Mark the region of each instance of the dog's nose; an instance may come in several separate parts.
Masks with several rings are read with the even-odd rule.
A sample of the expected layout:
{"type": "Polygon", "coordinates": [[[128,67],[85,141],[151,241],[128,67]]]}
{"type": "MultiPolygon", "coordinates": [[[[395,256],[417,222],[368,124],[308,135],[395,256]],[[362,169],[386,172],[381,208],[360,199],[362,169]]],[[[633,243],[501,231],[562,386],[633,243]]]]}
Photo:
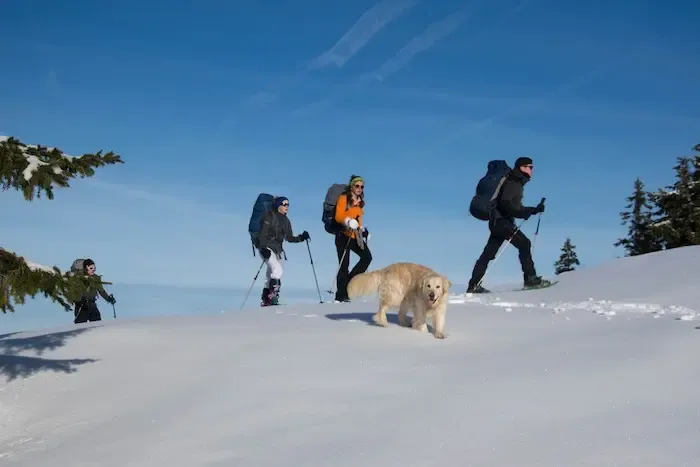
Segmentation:
{"type": "Polygon", "coordinates": [[[435,293],[432,291],[431,290],[428,294],[430,300],[434,300],[435,296],[435,293]]]}

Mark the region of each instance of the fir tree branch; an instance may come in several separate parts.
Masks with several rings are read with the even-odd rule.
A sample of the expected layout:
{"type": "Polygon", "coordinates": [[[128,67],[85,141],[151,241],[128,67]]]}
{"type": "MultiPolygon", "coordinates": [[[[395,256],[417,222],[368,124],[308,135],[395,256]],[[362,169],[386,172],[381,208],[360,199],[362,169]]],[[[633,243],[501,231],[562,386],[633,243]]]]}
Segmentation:
{"type": "Polygon", "coordinates": [[[12,252],[0,247],[0,309],[3,313],[15,311],[14,304],[24,304],[26,296],[34,297],[39,293],[63,306],[67,312],[71,310],[70,302],[76,302],[88,287],[93,287],[99,284],[111,284],[107,282],[103,282],[99,276],[74,275],[64,274],[56,267],[51,268],[28,261],[12,252]]]}
{"type": "Polygon", "coordinates": [[[24,198],[28,201],[33,200],[35,196],[39,198],[44,194],[50,199],[54,198],[53,191],[54,187],[66,188],[70,186],[69,179],[78,177],[85,178],[94,176],[94,168],[115,164],[123,162],[120,156],[115,154],[111,151],[103,155],[101,150],[94,154],[85,154],[79,157],[74,157],[67,155],[58,149],[36,145],[28,145],[12,137],[0,136],[0,184],[4,192],[12,188],[23,192],[24,198]]]}
{"type": "MultiPolygon", "coordinates": [[[[69,180],[78,177],[84,178],[93,176],[95,168],[124,162],[111,151],[103,155],[101,150],[94,154],[85,154],[79,157],[70,156],[55,148],[25,144],[13,137],[0,136],[0,185],[3,191],[13,189],[23,192],[25,200],[31,201],[45,194],[48,199],[54,199],[53,189],[57,187],[64,188],[70,187],[69,180]]],[[[66,311],[71,311],[70,302],[76,302],[87,289],[102,284],[111,284],[103,281],[99,276],[76,275],[64,274],[56,267],[50,267],[29,261],[6,249],[0,247],[0,312],[15,311],[14,304],[24,304],[27,296],[34,297],[39,293],[63,306],[66,311]]]]}

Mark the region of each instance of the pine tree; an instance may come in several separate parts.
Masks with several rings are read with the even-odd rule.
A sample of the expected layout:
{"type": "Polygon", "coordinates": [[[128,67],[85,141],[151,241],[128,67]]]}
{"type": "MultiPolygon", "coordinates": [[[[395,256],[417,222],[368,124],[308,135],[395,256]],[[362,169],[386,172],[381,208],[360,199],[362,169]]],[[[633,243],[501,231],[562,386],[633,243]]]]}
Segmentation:
{"type": "Polygon", "coordinates": [[[699,152],[694,158],[684,157],[677,158],[677,163],[674,167],[676,180],[674,184],[649,195],[658,209],[654,212],[658,219],[653,225],[655,231],[662,239],[664,247],[667,249],[700,244],[700,144],[693,149],[699,152]]]}
{"type": "Polygon", "coordinates": [[[571,242],[570,238],[567,237],[561,249],[561,254],[558,260],[554,263],[555,269],[555,274],[558,275],[564,272],[573,271],[576,265],[580,265],[580,263],[575,250],[575,245],[571,242]]]}
{"type": "Polygon", "coordinates": [[[626,256],[635,256],[661,250],[663,247],[661,240],[656,232],[652,227],[653,223],[653,219],[651,211],[652,206],[645,191],[643,182],[638,177],[634,184],[634,193],[627,198],[628,203],[625,207],[629,210],[621,212],[622,225],[628,225],[628,237],[619,239],[613,246],[622,246],[626,251],[626,256]]]}
{"type": "MultiPolygon", "coordinates": [[[[31,201],[44,195],[50,200],[54,200],[54,187],[66,188],[70,186],[68,181],[77,177],[86,178],[94,175],[94,168],[123,162],[120,157],[112,152],[103,154],[99,151],[95,154],[85,154],[80,157],[72,157],[55,148],[24,144],[15,138],[0,136],[0,186],[4,192],[13,189],[22,192],[26,201],[31,201]]],[[[71,310],[69,303],[77,300],[86,287],[95,285],[99,278],[82,275],[74,276],[62,273],[60,268],[43,266],[29,261],[6,249],[0,247],[0,310],[5,314],[8,310],[15,312],[14,304],[24,304],[27,296],[34,297],[39,293],[52,300],[61,304],[67,311],[71,310]]]]}

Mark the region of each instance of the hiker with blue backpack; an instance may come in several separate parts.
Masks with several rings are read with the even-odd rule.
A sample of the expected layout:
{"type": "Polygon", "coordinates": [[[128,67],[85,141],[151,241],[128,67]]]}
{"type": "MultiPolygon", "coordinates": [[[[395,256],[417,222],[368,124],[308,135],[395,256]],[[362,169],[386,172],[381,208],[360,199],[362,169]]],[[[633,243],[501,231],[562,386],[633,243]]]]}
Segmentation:
{"type": "Polygon", "coordinates": [[[287,214],[289,209],[289,199],[283,196],[274,197],[266,194],[261,194],[255,204],[251,223],[255,228],[249,226],[254,247],[257,248],[267,267],[265,284],[261,296],[261,306],[270,306],[279,304],[279,295],[283,270],[281,263],[282,255],[284,254],[283,241],[294,243],[300,243],[311,238],[307,230],[294,237],[292,226],[287,214]],[[272,198],[269,201],[266,197],[272,198]]]}
{"type": "Polygon", "coordinates": [[[523,206],[524,186],[531,179],[534,167],[532,158],[519,156],[511,170],[505,161],[497,160],[489,161],[487,174],[480,180],[470,206],[470,213],[479,220],[487,221],[490,233],[487,243],[475,264],[467,289],[467,293],[486,293],[490,291],[481,286],[481,282],[491,261],[495,259],[498,252],[504,242],[510,243],[518,250],[520,263],[524,278],[524,288],[548,287],[552,283],[537,276],[531,252],[531,242],[515,223],[516,218],[526,220],[534,215],[545,211],[544,199],[535,207],[523,206]]]}
{"type": "Polygon", "coordinates": [[[326,231],[334,236],[339,265],[336,278],[337,288],[334,301],[341,302],[350,302],[347,291],[348,282],[356,275],[365,272],[368,268],[372,260],[372,255],[367,242],[370,236],[369,232],[363,224],[364,192],[364,179],[360,176],[352,174],[348,184],[333,184],[328,190],[324,204],[322,219],[326,231]],[[359,256],[359,260],[349,272],[349,263],[350,259],[349,250],[359,256]]]}

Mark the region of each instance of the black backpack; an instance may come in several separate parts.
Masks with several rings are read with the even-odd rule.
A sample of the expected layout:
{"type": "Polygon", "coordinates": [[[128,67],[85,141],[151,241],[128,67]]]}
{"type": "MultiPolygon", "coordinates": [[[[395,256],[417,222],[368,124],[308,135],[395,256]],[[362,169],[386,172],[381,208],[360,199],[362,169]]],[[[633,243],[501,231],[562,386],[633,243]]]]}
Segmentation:
{"type": "Polygon", "coordinates": [[[476,187],[476,192],[470,204],[469,212],[474,218],[484,221],[489,221],[490,214],[494,207],[494,202],[497,198],[503,183],[511,170],[505,160],[493,160],[488,163],[487,172],[479,181],[476,187]]]}
{"type": "Polygon", "coordinates": [[[343,231],[345,227],[335,221],[335,212],[337,201],[341,194],[348,189],[348,185],[335,183],[329,187],[323,204],[322,223],[323,221],[325,231],[330,234],[335,235],[343,231]]]}

